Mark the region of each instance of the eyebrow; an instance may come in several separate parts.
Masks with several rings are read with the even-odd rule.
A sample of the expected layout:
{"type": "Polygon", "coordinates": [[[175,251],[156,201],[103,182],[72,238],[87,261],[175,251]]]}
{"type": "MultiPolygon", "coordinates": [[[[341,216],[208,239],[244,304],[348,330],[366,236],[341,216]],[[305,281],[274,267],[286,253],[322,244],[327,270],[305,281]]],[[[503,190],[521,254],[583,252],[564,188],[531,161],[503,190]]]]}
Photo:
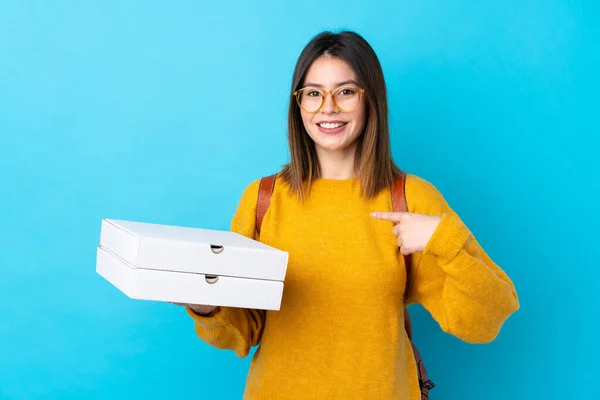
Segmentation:
{"type": "MultiPolygon", "coordinates": [[[[340,82],[339,81],[336,85],[336,87],[337,87],[349,84],[354,84],[358,86],[358,83],[354,80],[348,80],[340,82]]],[[[316,83],[310,82],[306,82],[304,86],[307,87],[307,86],[319,88],[323,88],[325,86],[324,85],[316,83]]]]}

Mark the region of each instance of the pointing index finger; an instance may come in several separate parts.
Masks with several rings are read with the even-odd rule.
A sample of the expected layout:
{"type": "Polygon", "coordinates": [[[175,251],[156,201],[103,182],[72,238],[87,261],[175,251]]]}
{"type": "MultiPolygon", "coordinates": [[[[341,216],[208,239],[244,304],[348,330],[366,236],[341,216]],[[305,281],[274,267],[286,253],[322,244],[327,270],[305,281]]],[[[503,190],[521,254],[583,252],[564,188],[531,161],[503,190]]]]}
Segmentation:
{"type": "Polygon", "coordinates": [[[405,213],[399,212],[374,212],[370,214],[373,218],[381,220],[384,220],[396,223],[400,223],[401,219],[404,214],[405,213]]]}

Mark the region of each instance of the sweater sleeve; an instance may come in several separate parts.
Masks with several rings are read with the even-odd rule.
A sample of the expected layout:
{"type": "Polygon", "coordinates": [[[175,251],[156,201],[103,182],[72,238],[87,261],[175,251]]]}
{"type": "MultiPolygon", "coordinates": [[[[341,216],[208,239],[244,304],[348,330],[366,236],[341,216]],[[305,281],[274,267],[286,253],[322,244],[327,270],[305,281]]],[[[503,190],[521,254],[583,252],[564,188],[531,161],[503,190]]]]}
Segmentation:
{"type": "Polygon", "coordinates": [[[459,217],[449,206],[441,194],[432,184],[414,176],[408,176],[406,187],[407,201],[410,212],[442,216],[441,222],[423,251],[412,255],[412,263],[407,304],[415,302],[421,304],[432,316],[444,331],[455,336],[468,343],[488,343],[495,339],[504,323],[512,313],[519,309],[519,301],[514,285],[506,273],[492,261],[459,217]]]}
{"type": "MultiPolygon", "coordinates": [[[[261,339],[266,314],[265,310],[260,310],[225,307],[220,307],[213,316],[201,316],[195,313],[191,309],[187,308],[188,313],[194,322],[196,334],[205,342],[217,348],[233,350],[240,357],[244,357],[249,354],[251,347],[258,345],[261,339]]],[[[255,240],[255,215],[259,181],[255,181],[247,187],[242,196],[231,223],[231,231],[239,233],[255,240]]]]}

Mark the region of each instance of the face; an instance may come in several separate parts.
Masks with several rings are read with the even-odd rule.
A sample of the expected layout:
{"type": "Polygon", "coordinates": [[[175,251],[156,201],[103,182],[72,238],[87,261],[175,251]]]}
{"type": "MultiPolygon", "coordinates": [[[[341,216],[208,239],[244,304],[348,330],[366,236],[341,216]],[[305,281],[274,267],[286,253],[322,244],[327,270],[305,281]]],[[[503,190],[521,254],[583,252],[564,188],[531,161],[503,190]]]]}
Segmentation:
{"type": "MultiPolygon", "coordinates": [[[[323,105],[317,112],[311,113],[301,108],[301,116],[306,130],[316,146],[318,154],[322,155],[332,152],[354,152],[357,140],[364,131],[366,119],[366,111],[364,95],[355,94],[361,98],[357,107],[351,111],[340,110],[335,104],[331,93],[326,93],[323,105]]],[[[350,66],[342,59],[323,56],[315,60],[307,72],[303,87],[309,86],[324,90],[335,90],[341,87],[348,88],[359,88],[356,75],[350,66]]],[[[352,105],[351,96],[353,95],[351,90],[347,89],[337,95],[338,104],[342,106],[349,101],[352,105]]],[[[302,96],[319,96],[317,92],[308,93],[304,91],[302,96]]]]}

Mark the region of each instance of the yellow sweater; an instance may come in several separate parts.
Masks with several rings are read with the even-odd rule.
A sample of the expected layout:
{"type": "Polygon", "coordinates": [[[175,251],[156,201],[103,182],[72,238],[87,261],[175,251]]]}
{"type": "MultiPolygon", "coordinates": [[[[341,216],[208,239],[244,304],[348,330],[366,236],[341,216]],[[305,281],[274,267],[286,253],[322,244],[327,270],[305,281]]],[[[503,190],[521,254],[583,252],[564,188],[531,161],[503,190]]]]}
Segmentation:
{"type": "MultiPolygon", "coordinates": [[[[373,199],[361,198],[358,180],[334,180],[320,179],[314,182],[308,199],[302,204],[287,190],[287,185],[278,178],[269,209],[264,219],[260,238],[255,237],[255,216],[258,181],[253,182],[245,191],[232,221],[232,230],[290,253],[281,311],[269,311],[223,308],[212,317],[203,317],[187,310],[194,320],[197,334],[204,341],[220,349],[231,349],[240,357],[247,356],[252,346],[260,345],[255,353],[248,376],[244,399],[257,399],[329,399],[420,399],[415,362],[403,323],[403,296],[406,280],[404,261],[392,233],[393,223],[371,218],[370,212],[391,210],[390,192],[386,190],[373,199]]],[[[519,306],[517,295],[510,279],[486,254],[433,185],[413,175],[408,175],[405,187],[409,212],[443,216],[440,224],[423,252],[413,254],[409,302],[423,304],[444,331],[471,343],[489,342],[495,338],[504,322],[519,306]]]]}

